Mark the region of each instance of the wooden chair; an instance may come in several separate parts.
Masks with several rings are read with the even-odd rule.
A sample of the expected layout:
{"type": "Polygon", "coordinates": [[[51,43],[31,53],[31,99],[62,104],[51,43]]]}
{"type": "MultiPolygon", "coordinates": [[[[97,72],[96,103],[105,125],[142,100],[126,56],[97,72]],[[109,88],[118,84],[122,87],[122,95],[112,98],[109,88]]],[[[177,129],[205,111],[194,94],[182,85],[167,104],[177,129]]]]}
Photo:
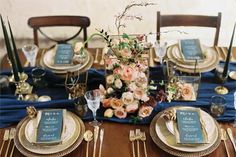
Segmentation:
{"type": "MultiPolygon", "coordinates": [[[[28,24],[32,29],[33,27],[34,43],[35,44],[38,46],[38,31],[44,36],[48,39],[55,42],[60,43],[65,43],[70,40],[74,39],[76,37],[83,31],[83,40],[86,41],[87,39],[87,26],[88,28],[90,24],[90,20],[88,17],[82,16],[43,16],[39,17],[32,17],[29,19],[28,20],[28,24]],[[59,40],[54,39],[50,37],[41,30],[42,27],[57,27],[60,26],[64,26],[79,27],[79,29],[77,33],[70,37],[65,39],[59,40]]],[[[85,46],[87,47],[87,43],[85,46]]]]}
{"type": "Polygon", "coordinates": [[[157,34],[156,39],[159,40],[160,40],[160,27],[167,27],[186,26],[194,26],[205,27],[209,27],[216,28],[215,36],[214,41],[214,45],[215,47],[218,43],[219,34],[221,22],[221,13],[218,13],[218,16],[211,16],[193,15],[160,15],[160,13],[158,10],[157,15],[157,34]]]}

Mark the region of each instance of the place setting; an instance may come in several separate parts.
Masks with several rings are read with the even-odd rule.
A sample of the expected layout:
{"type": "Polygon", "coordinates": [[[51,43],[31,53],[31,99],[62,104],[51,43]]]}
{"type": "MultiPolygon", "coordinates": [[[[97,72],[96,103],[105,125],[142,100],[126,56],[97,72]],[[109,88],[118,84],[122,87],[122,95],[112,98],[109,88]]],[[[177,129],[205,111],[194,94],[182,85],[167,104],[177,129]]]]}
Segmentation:
{"type": "Polygon", "coordinates": [[[178,156],[204,156],[212,152],[219,146],[221,139],[221,133],[220,128],[218,124],[211,115],[204,111],[198,108],[190,107],[176,106],[178,107],[171,107],[157,114],[153,119],[150,125],[150,134],[153,140],[156,144],[158,146],[165,151],[173,155],[178,156]]]}
{"type": "Polygon", "coordinates": [[[83,139],[83,136],[85,131],[85,127],[83,122],[78,116],[71,112],[64,109],[54,109],[42,110],[36,111],[34,107],[27,107],[28,116],[20,121],[16,128],[16,135],[14,139],[14,142],[18,150],[23,154],[27,156],[63,156],[70,153],[79,146],[83,139]]]}
{"type": "Polygon", "coordinates": [[[48,50],[45,51],[40,58],[39,62],[41,66],[52,71],[54,73],[59,76],[65,77],[65,76],[68,71],[73,72],[77,71],[84,72],[89,69],[92,65],[94,60],[94,58],[91,53],[87,50],[85,49],[81,52],[80,53],[80,49],[82,46],[82,42],[78,42],[73,45],[71,44],[58,44],[52,48],[48,50]]]}

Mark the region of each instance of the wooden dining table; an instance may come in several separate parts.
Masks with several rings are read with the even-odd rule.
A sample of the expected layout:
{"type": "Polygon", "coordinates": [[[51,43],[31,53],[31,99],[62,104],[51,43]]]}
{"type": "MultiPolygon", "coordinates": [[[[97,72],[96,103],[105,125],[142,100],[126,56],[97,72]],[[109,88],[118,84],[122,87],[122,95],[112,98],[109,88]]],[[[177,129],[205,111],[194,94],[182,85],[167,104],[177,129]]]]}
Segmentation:
{"type": "MultiPolygon", "coordinates": [[[[143,125],[137,124],[128,124],[112,122],[103,121],[100,128],[104,128],[105,132],[104,133],[104,140],[102,148],[102,157],[132,157],[132,147],[131,143],[129,139],[129,134],[130,130],[140,129],[146,133],[146,137],[147,157],[169,157],[173,156],[164,151],[155,144],[152,139],[150,135],[150,126],[142,124],[143,125]]],[[[66,156],[71,157],[85,157],[86,151],[86,143],[84,140],[75,150],[66,156]]],[[[226,148],[223,141],[222,141],[217,149],[211,153],[206,157],[227,157],[226,148]]],[[[219,122],[220,126],[225,129],[230,128],[233,130],[234,140],[236,140],[236,127],[233,127],[232,123],[223,122],[219,122]]],[[[236,153],[229,139],[225,141],[229,151],[230,157],[236,157],[236,153]]],[[[5,55],[1,63],[1,70],[9,69],[9,64],[5,55]]],[[[3,143],[3,139],[4,131],[13,127],[16,127],[16,124],[9,127],[0,129],[0,147],[3,143]]],[[[19,157],[24,156],[16,149],[14,149],[13,157],[19,157]]],[[[144,152],[143,145],[140,141],[140,157],[144,157],[144,152]]],[[[22,52],[20,52],[20,59],[24,65],[27,62],[22,52]]],[[[89,156],[92,156],[93,150],[93,141],[91,141],[89,149],[89,156]]],[[[88,124],[88,122],[84,122],[86,130],[89,130],[93,131],[93,127],[88,124]]],[[[92,64],[94,68],[102,68],[105,66],[98,63],[100,62],[92,64]]],[[[89,50],[93,55],[95,57],[96,48],[91,48],[87,50],[89,50]]],[[[2,157],[5,153],[7,144],[5,143],[1,156],[2,157]]],[[[99,49],[98,60],[101,61],[101,49],[99,49]]],[[[97,147],[97,151],[96,156],[98,157],[98,151],[99,141],[98,139],[97,147]]],[[[37,57],[39,59],[41,55],[42,50],[40,50],[37,57]]],[[[9,153],[13,146],[13,140],[10,145],[9,153]]],[[[233,53],[236,53],[236,48],[233,48],[233,53]]]]}

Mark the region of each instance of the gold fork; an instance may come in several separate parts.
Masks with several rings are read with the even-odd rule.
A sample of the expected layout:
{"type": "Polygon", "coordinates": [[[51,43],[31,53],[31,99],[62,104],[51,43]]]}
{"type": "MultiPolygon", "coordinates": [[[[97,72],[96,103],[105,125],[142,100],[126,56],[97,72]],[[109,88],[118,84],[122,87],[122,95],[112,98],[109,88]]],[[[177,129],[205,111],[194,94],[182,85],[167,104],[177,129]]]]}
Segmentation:
{"type": "Polygon", "coordinates": [[[137,141],[137,157],[140,157],[139,142],[139,141],[141,137],[141,133],[140,129],[136,129],[135,133],[136,135],[135,134],[135,138],[137,141]]]}
{"type": "Polygon", "coordinates": [[[135,153],[134,146],[135,137],[134,130],[130,130],[129,137],[130,142],[131,140],[132,146],[132,151],[133,157],[135,157],[135,153]]]}
{"type": "Polygon", "coordinates": [[[144,149],[144,151],[145,157],[147,157],[147,152],[146,145],[145,140],[146,142],[146,137],[145,132],[141,132],[141,138],[140,138],[143,143],[144,149]]]}
{"type": "Polygon", "coordinates": [[[9,139],[9,130],[7,130],[9,129],[5,130],[3,140],[2,146],[1,144],[0,154],[2,154],[2,150],[6,141],[9,139]]]}
{"type": "Polygon", "coordinates": [[[221,140],[223,140],[226,150],[227,156],[230,157],[229,151],[227,145],[226,146],[227,135],[226,131],[222,128],[221,129],[221,140]]]}
{"type": "MultiPolygon", "coordinates": [[[[11,128],[10,131],[9,139],[6,151],[5,156],[6,157],[7,157],[10,144],[15,135],[16,131],[16,129],[15,128],[11,128]]],[[[11,154],[13,154],[14,148],[14,144],[13,147],[11,151],[11,154]]]]}

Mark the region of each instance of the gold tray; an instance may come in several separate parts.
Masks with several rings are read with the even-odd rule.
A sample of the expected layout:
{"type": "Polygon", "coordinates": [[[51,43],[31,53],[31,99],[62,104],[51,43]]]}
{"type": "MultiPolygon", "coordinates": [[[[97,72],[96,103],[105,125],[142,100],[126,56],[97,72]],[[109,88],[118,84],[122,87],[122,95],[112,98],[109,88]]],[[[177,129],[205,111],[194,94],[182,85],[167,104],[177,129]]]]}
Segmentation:
{"type": "MultiPolygon", "coordinates": [[[[195,157],[204,156],[211,153],[212,152],[218,147],[221,141],[220,127],[219,127],[218,123],[214,120],[216,127],[218,131],[217,137],[214,143],[208,148],[198,152],[189,152],[177,150],[173,148],[170,147],[163,142],[161,140],[158,136],[156,132],[156,123],[159,118],[161,118],[161,117],[164,112],[163,110],[162,112],[158,113],[153,119],[150,125],[150,134],[152,139],[156,145],[168,153],[176,156],[187,157],[195,157]]],[[[170,110],[177,107],[171,107],[167,109],[164,111],[170,110]]],[[[182,107],[185,108],[194,109],[194,107],[182,107]]],[[[177,108],[181,108],[181,106],[180,106],[177,108]]]]}
{"type": "MultiPolygon", "coordinates": [[[[80,127],[80,131],[79,135],[75,141],[72,144],[71,143],[69,147],[57,152],[48,154],[35,153],[31,151],[27,150],[30,148],[25,148],[24,144],[22,144],[22,139],[27,140],[24,133],[25,132],[19,131],[23,129],[24,131],[24,128],[29,121],[31,120],[28,116],[24,118],[24,119],[20,121],[16,128],[16,135],[14,139],[14,144],[15,142],[16,147],[23,155],[27,156],[42,157],[46,156],[55,157],[60,157],[68,154],[74,150],[79,146],[83,139],[83,135],[85,131],[85,127],[82,121],[79,117],[72,113],[68,111],[67,111],[73,118],[75,120],[79,123],[80,127]]],[[[37,147],[41,147],[45,147],[45,150],[47,146],[42,146],[38,145],[37,147]]],[[[36,146],[35,147],[32,143],[32,148],[36,148],[36,146]]],[[[49,146],[52,147],[54,146],[49,146]]],[[[26,140],[25,142],[27,142],[26,140]]]]}

